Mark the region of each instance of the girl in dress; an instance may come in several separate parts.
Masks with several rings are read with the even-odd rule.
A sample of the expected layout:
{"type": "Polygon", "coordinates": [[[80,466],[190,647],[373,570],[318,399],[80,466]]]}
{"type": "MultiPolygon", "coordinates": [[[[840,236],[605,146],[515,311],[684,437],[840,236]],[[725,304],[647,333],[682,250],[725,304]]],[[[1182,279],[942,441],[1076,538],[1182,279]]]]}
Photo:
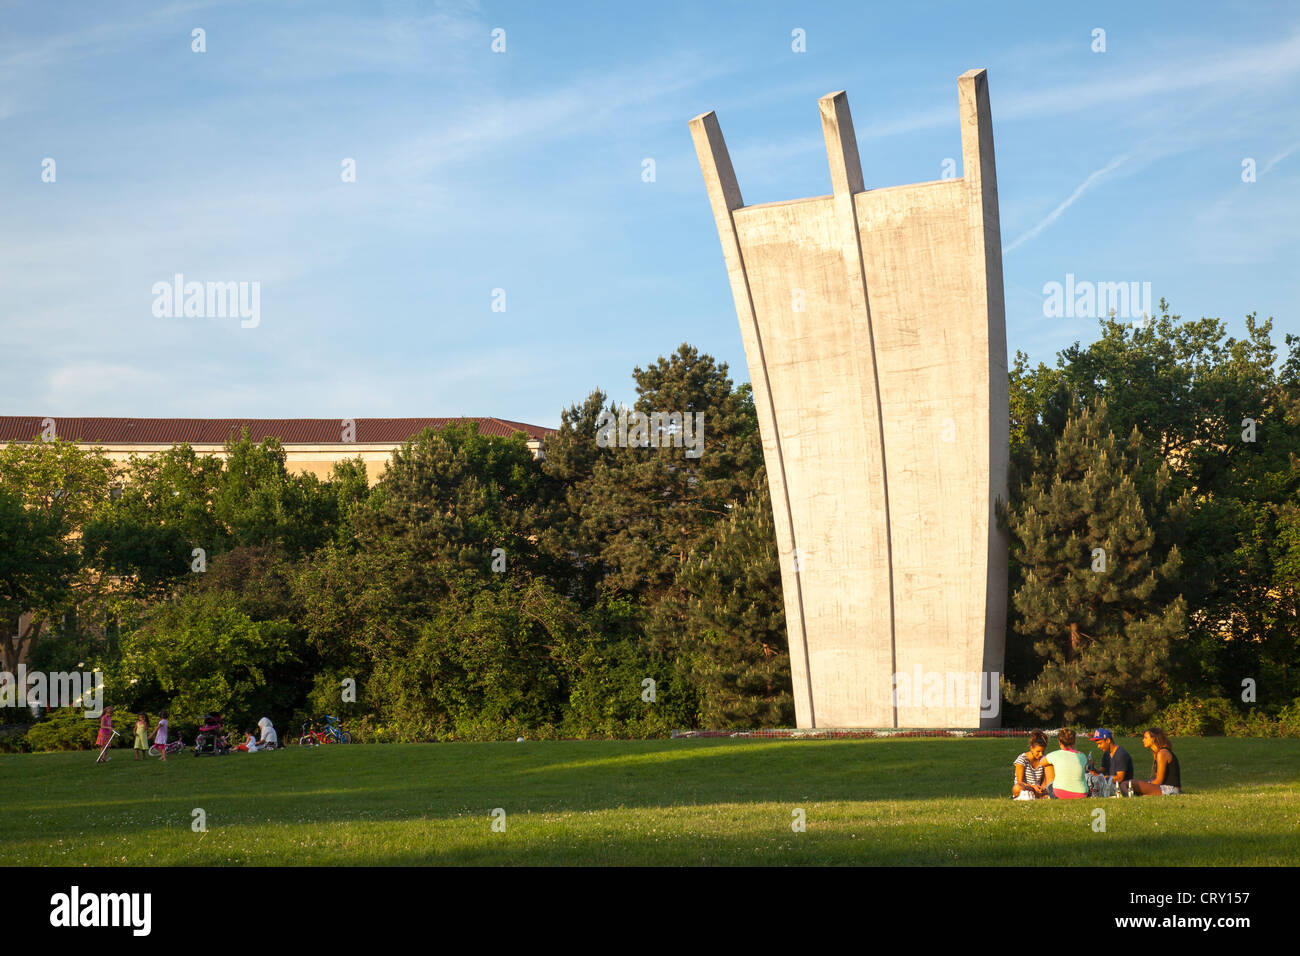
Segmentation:
{"type": "Polygon", "coordinates": [[[166,762],[166,746],[168,739],[168,712],[164,710],[160,712],[160,716],[155,731],[155,743],[161,751],[160,756],[162,761],[166,762]]]}
{"type": "Polygon", "coordinates": [[[113,732],[112,723],[112,717],[113,707],[105,707],[101,715],[98,734],[95,742],[96,746],[102,748],[96,762],[106,762],[110,759],[107,755],[107,746],[111,741],[113,732]]]}
{"type": "Polygon", "coordinates": [[[148,724],[146,715],[142,712],[138,717],[135,727],[133,744],[135,753],[135,760],[146,759],[148,747],[147,739],[148,729],[148,724]]]}

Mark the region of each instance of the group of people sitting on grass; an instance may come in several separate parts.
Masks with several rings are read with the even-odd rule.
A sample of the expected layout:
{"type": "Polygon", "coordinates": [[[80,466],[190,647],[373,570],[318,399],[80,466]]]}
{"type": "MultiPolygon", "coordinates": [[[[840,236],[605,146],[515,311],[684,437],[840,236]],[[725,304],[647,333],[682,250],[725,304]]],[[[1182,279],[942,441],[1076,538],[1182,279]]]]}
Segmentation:
{"type": "Polygon", "coordinates": [[[1018,800],[1049,799],[1078,799],[1089,797],[1160,795],[1173,795],[1182,793],[1179,762],[1173,752],[1167,735],[1159,728],[1150,728],[1143,734],[1142,745],[1153,752],[1152,778],[1144,781],[1136,779],[1132,757],[1115,740],[1111,730],[1098,728],[1091,737],[1101,754],[1101,767],[1074,747],[1076,736],[1072,729],[1064,728],[1057,732],[1058,749],[1047,755],[1048,736],[1039,729],[1030,734],[1028,750],[1015,759],[1012,798],[1018,800]]]}
{"type": "Polygon", "coordinates": [[[272,723],[269,718],[263,717],[259,721],[256,729],[245,731],[245,739],[243,744],[238,745],[233,749],[243,752],[254,752],[277,749],[281,746],[278,741],[277,734],[272,723]]]}

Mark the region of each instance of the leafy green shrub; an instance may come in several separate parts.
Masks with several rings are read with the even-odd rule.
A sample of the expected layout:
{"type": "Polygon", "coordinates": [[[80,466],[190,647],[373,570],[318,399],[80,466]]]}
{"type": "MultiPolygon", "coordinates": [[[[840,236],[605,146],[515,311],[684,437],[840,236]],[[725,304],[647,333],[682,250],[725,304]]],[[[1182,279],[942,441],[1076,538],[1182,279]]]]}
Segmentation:
{"type": "Polygon", "coordinates": [[[565,696],[565,661],[576,655],[583,634],[573,604],[540,582],[519,584],[499,583],[441,601],[432,618],[391,629],[390,643],[379,656],[359,695],[401,739],[447,739],[472,735],[476,739],[502,739],[519,726],[536,728],[561,721],[565,696]]]}
{"type": "MultiPolygon", "coordinates": [[[[1271,717],[1261,709],[1254,706],[1241,710],[1229,699],[1218,697],[1201,699],[1185,697],[1156,714],[1153,724],[1162,728],[1170,737],[1189,736],[1218,736],[1259,738],[1300,736],[1300,699],[1284,707],[1277,717],[1271,717]]],[[[1137,729],[1137,737],[1146,728],[1137,729]]]]}
{"type": "MultiPolygon", "coordinates": [[[[25,739],[26,748],[34,752],[44,752],[94,749],[99,726],[98,718],[85,716],[84,710],[77,708],[62,708],[49,714],[46,719],[35,724],[27,731],[25,739]]],[[[112,725],[119,735],[114,741],[114,747],[129,746],[132,740],[136,714],[123,710],[114,710],[112,725]]]]}
{"type": "Polygon", "coordinates": [[[1280,711],[1277,719],[1278,735],[1285,737],[1300,737],[1300,698],[1297,698],[1280,711]]]}
{"type": "Polygon", "coordinates": [[[565,736],[582,738],[641,737],[661,737],[669,735],[673,729],[696,725],[695,696],[689,682],[676,674],[672,661],[652,658],[628,640],[617,644],[587,648],[579,657],[571,677],[570,694],[562,725],[565,736]],[[646,678],[654,679],[654,701],[645,701],[646,678]]]}
{"type": "Polygon", "coordinates": [[[471,716],[458,719],[449,732],[444,732],[440,739],[448,741],[485,741],[516,740],[519,736],[531,740],[553,740],[560,739],[560,733],[554,726],[548,723],[529,725],[521,721],[477,718],[471,716]]]}
{"type": "Polygon", "coordinates": [[[12,753],[25,752],[30,749],[25,738],[27,732],[31,724],[9,724],[0,726],[0,753],[12,753]]]}
{"type": "Polygon", "coordinates": [[[153,609],[143,625],[123,637],[124,667],[131,677],[158,687],[176,712],[193,718],[211,711],[224,715],[227,727],[249,727],[265,714],[282,709],[302,650],[300,636],[284,621],[253,621],[240,610],[224,605],[224,594],[188,594],[153,609]]]}
{"type": "Polygon", "coordinates": [[[1257,707],[1251,707],[1244,713],[1233,711],[1224,721],[1223,735],[1231,737],[1241,737],[1264,738],[1281,736],[1279,722],[1257,707]]]}
{"type": "MultiPolygon", "coordinates": [[[[1210,719],[1206,712],[1206,701],[1189,697],[1185,697],[1167,707],[1153,718],[1153,723],[1163,729],[1172,737],[1201,736],[1214,731],[1209,731],[1210,719]]],[[[1223,732],[1220,725],[1218,732],[1223,732]]]]}
{"type": "MultiPolygon", "coordinates": [[[[335,667],[317,674],[313,680],[311,689],[307,696],[308,712],[317,715],[331,714],[344,721],[357,718],[363,713],[363,707],[357,702],[346,702],[342,700],[343,684],[344,679],[357,679],[353,673],[345,673],[335,667]]],[[[360,697],[361,687],[357,686],[357,690],[360,697]]]]}

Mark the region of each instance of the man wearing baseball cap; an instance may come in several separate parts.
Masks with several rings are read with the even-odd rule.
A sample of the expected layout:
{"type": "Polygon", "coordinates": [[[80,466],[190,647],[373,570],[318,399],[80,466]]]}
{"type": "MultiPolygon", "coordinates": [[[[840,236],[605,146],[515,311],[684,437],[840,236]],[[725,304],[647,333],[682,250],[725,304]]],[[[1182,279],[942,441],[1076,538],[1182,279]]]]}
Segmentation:
{"type": "Polygon", "coordinates": [[[1116,744],[1111,730],[1099,727],[1089,739],[1096,742],[1102,753],[1102,766],[1100,774],[1092,770],[1093,776],[1100,776],[1105,782],[1103,792],[1123,796],[1129,796],[1135,769],[1131,757],[1124,749],[1116,744]]]}

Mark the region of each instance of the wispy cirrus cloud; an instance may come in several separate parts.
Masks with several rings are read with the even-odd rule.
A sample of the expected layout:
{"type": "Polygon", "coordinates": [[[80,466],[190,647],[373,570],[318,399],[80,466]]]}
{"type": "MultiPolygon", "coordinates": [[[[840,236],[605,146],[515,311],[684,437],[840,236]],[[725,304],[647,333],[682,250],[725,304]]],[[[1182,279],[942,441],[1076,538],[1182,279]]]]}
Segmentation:
{"type": "Polygon", "coordinates": [[[686,339],[746,373],[734,312],[686,123],[703,109],[718,108],[747,201],[825,193],[826,162],[814,98],[849,86],[860,142],[890,140],[888,149],[863,148],[869,182],[913,182],[960,152],[955,76],[970,65],[991,69],[1003,234],[1011,241],[1005,279],[1012,344],[1050,350],[1075,332],[1042,324],[1037,289],[1056,263],[1084,275],[1131,263],[1171,295],[1227,312],[1243,295],[1283,316],[1294,298],[1296,144],[1289,118],[1300,69],[1300,35],[1287,11],[1261,10],[1248,22],[1234,13],[1188,8],[1170,30],[1169,0],[1135,9],[1105,56],[1092,55],[1073,13],[953,12],[959,27],[936,36],[928,13],[902,4],[869,12],[841,0],[833,21],[809,22],[809,54],[791,52],[787,14],[748,5],[726,26],[688,0],[668,0],[650,10],[609,5],[485,5],[447,0],[178,3],[7,2],[0,42],[0,115],[8,114],[0,171],[8,186],[0,198],[0,345],[23,374],[0,386],[0,404],[72,414],[490,414],[542,422],[597,383],[618,395],[631,367],[686,339]],[[150,314],[151,284],[180,271],[188,278],[262,281],[262,323],[255,331],[214,320],[159,319],[150,314]],[[488,312],[489,291],[508,286],[510,313],[488,312]],[[208,28],[208,54],[189,53],[191,27],[208,28]],[[1260,182],[1241,184],[1239,162],[1258,156],[1260,182]],[[58,158],[58,184],[40,181],[41,157],[58,158]],[[490,30],[508,29],[509,52],[491,52],[490,30]],[[643,156],[657,160],[658,181],[641,179],[643,156]],[[340,181],[343,158],[356,159],[357,181],[340,181]]]}

